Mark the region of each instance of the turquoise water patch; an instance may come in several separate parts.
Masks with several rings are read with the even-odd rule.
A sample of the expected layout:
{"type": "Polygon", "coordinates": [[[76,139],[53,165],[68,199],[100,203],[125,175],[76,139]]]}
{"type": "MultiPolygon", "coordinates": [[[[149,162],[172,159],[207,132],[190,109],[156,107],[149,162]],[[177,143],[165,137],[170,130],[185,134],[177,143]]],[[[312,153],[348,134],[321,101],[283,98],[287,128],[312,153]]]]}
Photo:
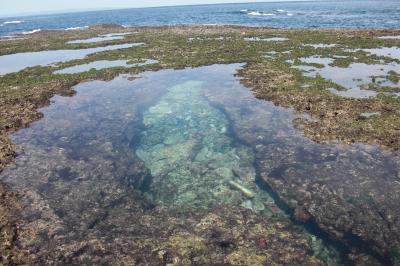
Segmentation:
{"type": "Polygon", "coordinates": [[[203,94],[202,87],[204,83],[197,81],[186,81],[168,89],[168,91],[157,103],[144,113],[143,122],[145,126],[136,152],[150,170],[153,178],[149,194],[156,202],[183,207],[197,207],[202,208],[215,206],[221,204],[235,203],[256,210],[264,210],[263,200],[269,197],[261,194],[255,183],[254,154],[250,148],[235,143],[228,129],[229,121],[226,115],[219,109],[211,105],[203,94]]]}

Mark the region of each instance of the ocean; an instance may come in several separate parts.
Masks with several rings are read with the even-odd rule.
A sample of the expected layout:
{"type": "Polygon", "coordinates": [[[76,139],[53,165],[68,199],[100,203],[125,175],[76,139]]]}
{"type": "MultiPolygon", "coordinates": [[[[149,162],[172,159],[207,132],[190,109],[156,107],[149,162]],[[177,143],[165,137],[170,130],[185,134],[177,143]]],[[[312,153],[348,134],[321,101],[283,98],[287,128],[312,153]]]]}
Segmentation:
{"type": "Polygon", "coordinates": [[[385,0],[341,1],[279,2],[235,4],[201,5],[131,9],[96,11],[32,16],[0,18],[0,36],[9,36],[18,33],[28,33],[42,30],[55,29],[66,29],[71,30],[95,24],[106,23],[113,23],[128,26],[154,26],[188,24],[198,24],[241,25],[286,28],[400,28],[400,2],[396,0],[385,0]]]}

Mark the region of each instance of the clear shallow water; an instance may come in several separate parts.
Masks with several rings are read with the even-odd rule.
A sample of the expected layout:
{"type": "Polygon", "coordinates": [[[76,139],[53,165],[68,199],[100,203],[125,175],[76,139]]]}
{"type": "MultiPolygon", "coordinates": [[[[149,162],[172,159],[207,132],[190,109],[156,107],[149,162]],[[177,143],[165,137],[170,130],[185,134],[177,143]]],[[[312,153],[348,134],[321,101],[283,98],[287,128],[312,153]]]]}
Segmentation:
{"type": "Polygon", "coordinates": [[[400,9],[397,0],[389,0],[343,1],[278,2],[270,3],[230,4],[216,5],[169,7],[104,11],[24,17],[0,18],[0,35],[10,35],[20,32],[28,32],[36,29],[63,29],[81,27],[101,23],[112,23],[135,26],[149,26],[179,24],[230,24],[254,26],[261,26],[291,28],[398,28],[400,24],[400,9]],[[6,23],[13,21],[22,21],[19,23],[6,23]]]}
{"type": "MultiPolygon", "coordinates": [[[[279,211],[268,194],[256,185],[256,172],[254,164],[254,154],[251,148],[240,143],[232,132],[228,115],[206,97],[207,87],[226,92],[230,90],[251,95],[246,89],[239,85],[233,74],[240,65],[229,65],[177,71],[170,70],[142,74],[139,80],[129,81],[127,76],[121,76],[110,82],[96,81],[82,84],[76,87],[78,95],[72,98],[55,97],[51,106],[43,109],[45,118],[14,136],[14,140],[31,155],[20,157],[22,162],[28,159],[29,163],[22,163],[14,173],[27,170],[46,156],[56,156],[41,166],[39,172],[32,172],[27,179],[16,182],[16,186],[38,185],[44,181],[34,176],[44,174],[48,177],[64,165],[71,160],[79,164],[85,162],[79,170],[72,166],[70,171],[79,171],[78,176],[86,176],[96,165],[105,163],[99,157],[111,155],[112,151],[119,153],[120,158],[142,161],[152,175],[150,188],[145,194],[157,203],[180,207],[189,207],[206,208],[221,204],[232,204],[271,214],[279,211]],[[138,132],[129,136],[133,127],[138,132]],[[103,154],[103,149],[109,150],[110,154],[103,154]],[[266,205],[272,205],[271,209],[267,209],[266,205]]],[[[11,177],[7,169],[2,176],[11,177]]],[[[133,172],[131,183],[137,183],[133,172]]],[[[130,162],[126,161],[124,167],[128,167],[130,162]]],[[[110,157],[109,163],[116,163],[110,157]]]]}
{"type": "MultiPolygon", "coordinates": [[[[248,89],[243,87],[234,75],[241,65],[233,64],[181,70],[167,70],[140,74],[138,79],[133,80],[128,76],[120,76],[109,82],[91,81],[76,86],[77,95],[73,97],[54,97],[50,106],[43,108],[44,118],[11,136],[20,150],[15,165],[5,169],[0,175],[0,179],[15,189],[23,189],[33,199],[30,208],[37,208],[37,213],[28,219],[38,219],[55,239],[63,239],[63,233],[84,240],[86,234],[96,232],[106,239],[108,230],[101,231],[105,224],[115,228],[115,220],[130,213],[130,206],[119,209],[114,201],[132,196],[132,187],[140,189],[143,197],[151,201],[156,206],[160,205],[181,210],[197,208],[207,209],[223,204],[236,208],[240,205],[261,215],[285,217],[269,193],[259,186],[261,180],[267,181],[290,206],[311,201],[310,210],[316,215],[322,211],[351,210],[371,209],[366,218],[377,219],[376,225],[386,230],[380,214],[374,212],[376,207],[397,218],[399,195],[394,192],[399,189],[399,155],[381,152],[377,147],[365,145],[342,146],[317,144],[306,138],[292,126],[292,120],[297,117],[291,111],[254,98],[248,89]],[[328,190],[315,189],[320,183],[328,190]],[[109,211],[117,215],[106,216],[109,211]]],[[[350,215],[354,221],[353,226],[366,227],[362,221],[350,215]]],[[[127,231],[123,233],[128,237],[135,232],[127,231]]],[[[37,240],[46,244],[48,239],[37,240]]],[[[117,228],[121,233],[125,228],[117,228]]]]}
{"type": "Polygon", "coordinates": [[[113,45],[101,47],[83,49],[67,50],[52,50],[36,52],[28,52],[6,55],[0,56],[0,75],[2,75],[20,71],[28,67],[41,66],[45,66],[60,62],[63,62],[78,59],[83,59],[88,55],[100,52],[114,50],[131,48],[143,44],[137,43],[139,44],[129,44],[113,45]]]}

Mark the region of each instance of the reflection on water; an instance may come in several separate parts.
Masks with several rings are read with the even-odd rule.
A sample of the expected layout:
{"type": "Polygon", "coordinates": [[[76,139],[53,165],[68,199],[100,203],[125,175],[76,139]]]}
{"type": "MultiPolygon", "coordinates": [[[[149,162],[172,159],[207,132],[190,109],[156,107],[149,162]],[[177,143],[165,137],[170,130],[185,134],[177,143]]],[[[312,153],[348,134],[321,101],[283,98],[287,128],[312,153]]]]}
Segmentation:
{"type": "Polygon", "coordinates": [[[316,49],[321,48],[332,48],[337,46],[337,44],[329,44],[320,43],[316,44],[308,44],[302,45],[306,47],[309,46],[307,47],[312,47],[316,49]]]}
{"type": "MultiPolygon", "coordinates": [[[[386,241],[397,234],[387,224],[395,224],[398,220],[397,204],[400,200],[396,191],[400,189],[398,181],[399,161],[395,154],[383,153],[374,147],[359,145],[348,146],[315,144],[292,127],[292,120],[298,116],[269,102],[258,100],[233,77],[240,64],[211,66],[191,69],[141,73],[139,79],[131,80],[121,76],[109,82],[93,81],[76,85],[77,95],[71,98],[54,97],[50,106],[42,109],[45,118],[13,135],[13,139],[20,149],[15,165],[4,170],[0,175],[0,179],[14,188],[26,191],[30,199],[24,215],[42,235],[51,235],[52,241],[82,241],[94,235],[106,243],[114,243],[116,236],[121,246],[132,242],[140,227],[152,219],[149,215],[138,218],[141,200],[152,203],[145,208],[160,206],[189,213],[195,208],[205,210],[220,206],[227,206],[234,211],[243,206],[261,216],[286,218],[267,191],[256,185],[263,181],[274,191],[273,198],[280,197],[287,206],[307,208],[309,212],[301,213],[299,219],[307,220],[313,215],[320,226],[332,234],[339,234],[347,230],[349,225],[359,232],[369,227],[368,220],[381,229],[376,239],[386,241]],[[384,211],[394,219],[384,220],[376,209],[384,211]],[[140,189],[142,199],[134,198],[135,188],[140,189]]],[[[312,236],[313,251],[328,260],[335,260],[333,253],[326,252],[320,241],[312,236]]],[[[156,238],[164,232],[154,228],[147,238],[156,238]]],[[[47,245],[50,240],[44,237],[34,241],[47,245]]],[[[181,220],[181,227],[185,227],[186,220],[181,220]]]]}
{"type": "Polygon", "coordinates": [[[347,90],[340,90],[333,88],[329,88],[328,91],[339,96],[346,97],[362,99],[360,98],[366,98],[375,97],[378,93],[374,91],[369,90],[365,90],[358,87],[355,88],[347,90]]]}
{"type": "Polygon", "coordinates": [[[379,37],[377,38],[379,39],[400,39],[400,36],[381,36],[379,37]]]}
{"type": "Polygon", "coordinates": [[[252,37],[247,37],[245,38],[244,39],[244,40],[249,41],[259,41],[276,42],[280,42],[289,40],[288,38],[282,37],[272,37],[268,38],[252,37]]]}
{"type": "Polygon", "coordinates": [[[330,58],[326,58],[317,56],[313,56],[309,57],[303,57],[299,58],[299,60],[305,63],[310,64],[321,64],[325,66],[326,66],[334,62],[334,59],[330,58]]]}
{"type": "Polygon", "coordinates": [[[320,64],[324,67],[318,68],[313,66],[301,65],[295,65],[291,67],[303,70],[305,76],[314,77],[318,75],[339,85],[347,90],[340,90],[332,89],[331,92],[344,97],[363,98],[367,98],[376,96],[378,92],[371,90],[367,90],[369,84],[377,85],[381,87],[385,86],[394,87],[399,87],[400,83],[388,80],[387,77],[391,71],[399,71],[400,65],[396,63],[386,64],[375,64],[353,63],[345,68],[328,65],[335,61],[331,58],[325,58],[314,56],[300,59],[302,62],[310,64],[320,64]]]}
{"type": "Polygon", "coordinates": [[[389,57],[390,58],[400,60],[400,48],[395,46],[393,47],[384,47],[369,49],[360,49],[363,51],[379,56],[389,57]]]}
{"type": "Polygon", "coordinates": [[[85,39],[74,40],[72,41],[68,41],[67,44],[73,44],[88,43],[105,42],[103,41],[119,40],[124,39],[124,36],[133,34],[133,32],[129,32],[125,33],[112,33],[100,35],[97,37],[85,39]]]}
{"type": "Polygon", "coordinates": [[[55,63],[85,58],[88,55],[100,52],[107,51],[130,48],[142,45],[142,43],[136,43],[134,44],[111,45],[109,46],[92,48],[71,50],[52,50],[36,52],[29,52],[6,55],[0,56],[0,75],[16,72],[24,69],[28,67],[39,66],[44,66],[49,65],[55,63]]]}
{"type": "Polygon", "coordinates": [[[109,68],[116,67],[136,67],[143,66],[151,64],[155,64],[159,61],[150,59],[146,59],[144,62],[140,63],[129,63],[129,60],[102,60],[91,62],[87,64],[78,65],[59,70],[55,71],[54,74],[71,74],[80,73],[88,71],[92,69],[96,69],[96,70],[109,68]]]}

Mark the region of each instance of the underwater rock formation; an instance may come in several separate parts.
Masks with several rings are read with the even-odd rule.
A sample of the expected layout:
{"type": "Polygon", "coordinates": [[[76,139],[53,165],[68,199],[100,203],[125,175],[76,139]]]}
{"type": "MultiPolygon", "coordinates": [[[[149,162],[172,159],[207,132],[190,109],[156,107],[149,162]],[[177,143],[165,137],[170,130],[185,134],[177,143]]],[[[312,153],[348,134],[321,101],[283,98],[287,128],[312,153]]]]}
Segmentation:
{"type": "Polygon", "coordinates": [[[170,88],[162,98],[143,115],[144,130],[141,134],[141,139],[137,147],[136,153],[143,160],[153,176],[149,194],[156,202],[181,207],[188,207],[207,208],[218,205],[231,203],[245,206],[257,211],[264,210],[264,202],[269,197],[267,193],[261,191],[255,184],[255,170],[253,166],[254,156],[251,149],[235,142],[229,130],[229,121],[223,112],[210,104],[202,93],[202,83],[198,81],[188,81],[170,88]]]}

